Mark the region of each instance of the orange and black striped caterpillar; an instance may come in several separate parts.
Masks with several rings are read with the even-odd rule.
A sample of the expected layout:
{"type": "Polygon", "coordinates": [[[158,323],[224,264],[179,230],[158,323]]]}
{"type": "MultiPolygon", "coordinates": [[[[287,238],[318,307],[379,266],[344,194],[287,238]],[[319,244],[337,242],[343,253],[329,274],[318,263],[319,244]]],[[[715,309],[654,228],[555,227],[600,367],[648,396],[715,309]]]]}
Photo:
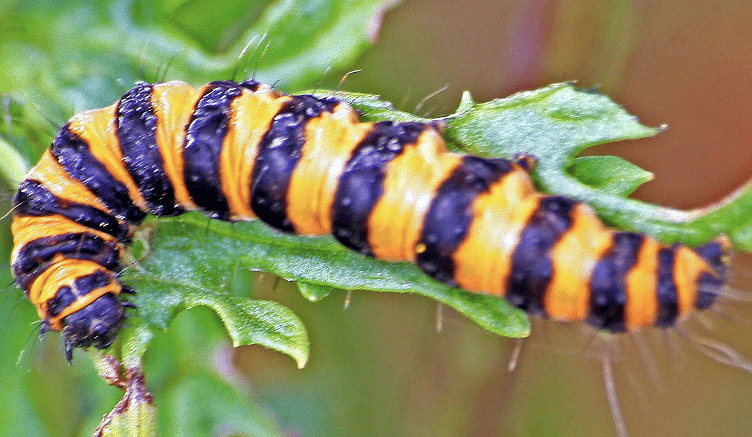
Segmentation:
{"type": "Polygon", "coordinates": [[[561,196],[547,196],[535,191],[529,172],[534,159],[488,159],[448,152],[438,125],[413,122],[359,122],[356,110],[336,98],[283,94],[252,80],[243,82],[216,81],[195,89],[184,83],[138,84],[114,105],[76,115],[59,131],[49,150],[21,184],[15,199],[13,269],[17,282],[37,308],[45,330],[62,331],[69,361],[74,347],[107,347],[112,343],[131,305],[118,294],[134,292],[118,282],[121,254],[134,229],[147,215],[174,216],[193,209],[226,222],[259,219],[278,230],[305,235],[331,234],[345,246],[363,254],[385,260],[414,262],[428,275],[454,287],[501,296],[525,311],[564,321],[585,321],[597,328],[615,332],[636,330],[646,326],[671,326],[695,310],[709,307],[726,282],[725,241],[721,239],[693,249],[681,245],[665,246],[644,235],[607,229],[589,206],[561,196]]]}

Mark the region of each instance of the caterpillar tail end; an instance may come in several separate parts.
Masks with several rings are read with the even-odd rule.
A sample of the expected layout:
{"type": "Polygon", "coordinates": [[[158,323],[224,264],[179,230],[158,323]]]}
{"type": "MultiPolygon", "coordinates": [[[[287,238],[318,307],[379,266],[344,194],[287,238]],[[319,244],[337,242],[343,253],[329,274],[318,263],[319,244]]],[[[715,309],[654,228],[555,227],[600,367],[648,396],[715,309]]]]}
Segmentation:
{"type": "Polygon", "coordinates": [[[727,236],[723,235],[720,235],[711,241],[694,249],[696,253],[708,263],[722,278],[725,283],[726,277],[726,272],[730,263],[730,254],[732,246],[731,242],[727,236]]]}
{"type": "Polygon", "coordinates": [[[694,249],[695,253],[708,263],[709,266],[715,271],[715,275],[707,274],[703,274],[700,278],[698,284],[698,294],[695,306],[700,310],[708,308],[715,302],[720,290],[726,286],[731,255],[730,254],[732,246],[731,242],[725,235],[721,235],[711,241],[694,249]]]}

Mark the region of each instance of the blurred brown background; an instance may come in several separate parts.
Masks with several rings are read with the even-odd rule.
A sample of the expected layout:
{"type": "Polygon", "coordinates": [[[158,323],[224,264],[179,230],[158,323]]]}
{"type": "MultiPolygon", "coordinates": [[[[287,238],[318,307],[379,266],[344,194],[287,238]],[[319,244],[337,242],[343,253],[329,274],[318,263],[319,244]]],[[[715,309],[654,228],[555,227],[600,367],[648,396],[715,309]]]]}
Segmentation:
{"type": "MultiPolygon", "coordinates": [[[[668,124],[669,129],[655,138],[600,147],[592,153],[619,155],[655,173],[656,179],[637,191],[636,197],[659,204],[687,208],[711,203],[752,176],[752,110],[752,34],[747,27],[752,15],[752,1],[709,2],[589,1],[522,1],[408,0],[387,14],[378,43],[357,65],[363,71],[346,79],[345,90],[378,93],[406,111],[446,84],[450,88],[424,104],[421,111],[437,115],[451,113],[466,88],[478,102],[558,81],[575,80],[583,87],[597,86],[648,125],[668,124]]],[[[235,360],[251,380],[257,398],[266,403],[290,435],[427,436],[615,436],[598,361],[587,357],[593,338],[579,327],[536,322],[515,374],[505,372],[512,342],[489,334],[450,310],[444,310],[444,331],[435,333],[436,303],[414,296],[354,292],[352,307],[343,311],[344,293],[336,294],[317,304],[305,302],[292,287],[281,283],[269,297],[284,303],[300,313],[311,333],[312,353],[308,367],[301,372],[283,355],[245,347],[235,360]]],[[[695,351],[673,331],[650,330],[644,334],[661,375],[658,384],[653,382],[634,339],[622,336],[616,341],[622,359],[615,367],[617,389],[631,436],[739,436],[752,434],[752,375],[718,363],[695,351]]],[[[712,311],[707,317],[717,326],[711,336],[736,348],[751,359],[750,305],[731,304],[718,306],[731,319],[712,311]]],[[[736,283],[749,292],[750,268],[736,262],[736,283]]]]}

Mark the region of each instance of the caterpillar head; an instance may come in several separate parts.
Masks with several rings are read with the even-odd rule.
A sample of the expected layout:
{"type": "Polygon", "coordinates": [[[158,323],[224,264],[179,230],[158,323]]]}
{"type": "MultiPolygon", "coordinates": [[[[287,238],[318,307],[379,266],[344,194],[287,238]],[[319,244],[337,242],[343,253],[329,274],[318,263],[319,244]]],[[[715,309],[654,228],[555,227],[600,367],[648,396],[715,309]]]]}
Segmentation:
{"type": "Polygon", "coordinates": [[[65,344],[66,359],[70,362],[72,358],[73,347],[87,347],[91,346],[101,349],[109,347],[115,339],[117,333],[123,325],[126,315],[124,303],[113,294],[108,293],[101,296],[90,304],[80,310],[73,313],[64,318],[62,333],[65,344]]]}

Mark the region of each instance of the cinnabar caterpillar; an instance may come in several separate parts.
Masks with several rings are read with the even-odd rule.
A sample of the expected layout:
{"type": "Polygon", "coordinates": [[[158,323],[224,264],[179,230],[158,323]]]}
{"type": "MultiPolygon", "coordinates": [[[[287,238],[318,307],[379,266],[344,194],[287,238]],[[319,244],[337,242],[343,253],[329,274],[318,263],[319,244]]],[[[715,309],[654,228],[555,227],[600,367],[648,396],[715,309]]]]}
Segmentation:
{"type": "Polygon", "coordinates": [[[692,250],[684,245],[666,246],[645,235],[606,228],[589,206],[561,196],[547,196],[536,191],[529,175],[530,157],[517,160],[489,159],[448,152],[437,125],[414,122],[359,122],[356,110],[336,98],[282,94],[253,80],[238,83],[227,81],[213,82],[196,89],[179,82],[138,84],[111,107],[79,113],[63,126],[37,166],[26,176],[15,197],[13,269],[16,281],[37,308],[44,330],[62,331],[69,361],[74,347],[108,348],[125,319],[127,303],[118,294],[131,291],[118,282],[121,253],[136,227],[147,215],[172,216],[195,209],[212,218],[229,221],[260,219],[280,231],[306,235],[331,234],[349,249],[384,260],[413,262],[429,276],[454,287],[501,296],[525,311],[562,321],[582,321],[611,332],[632,331],[651,325],[667,327],[712,304],[726,279],[725,240],[721,239],[692,250]]]}

